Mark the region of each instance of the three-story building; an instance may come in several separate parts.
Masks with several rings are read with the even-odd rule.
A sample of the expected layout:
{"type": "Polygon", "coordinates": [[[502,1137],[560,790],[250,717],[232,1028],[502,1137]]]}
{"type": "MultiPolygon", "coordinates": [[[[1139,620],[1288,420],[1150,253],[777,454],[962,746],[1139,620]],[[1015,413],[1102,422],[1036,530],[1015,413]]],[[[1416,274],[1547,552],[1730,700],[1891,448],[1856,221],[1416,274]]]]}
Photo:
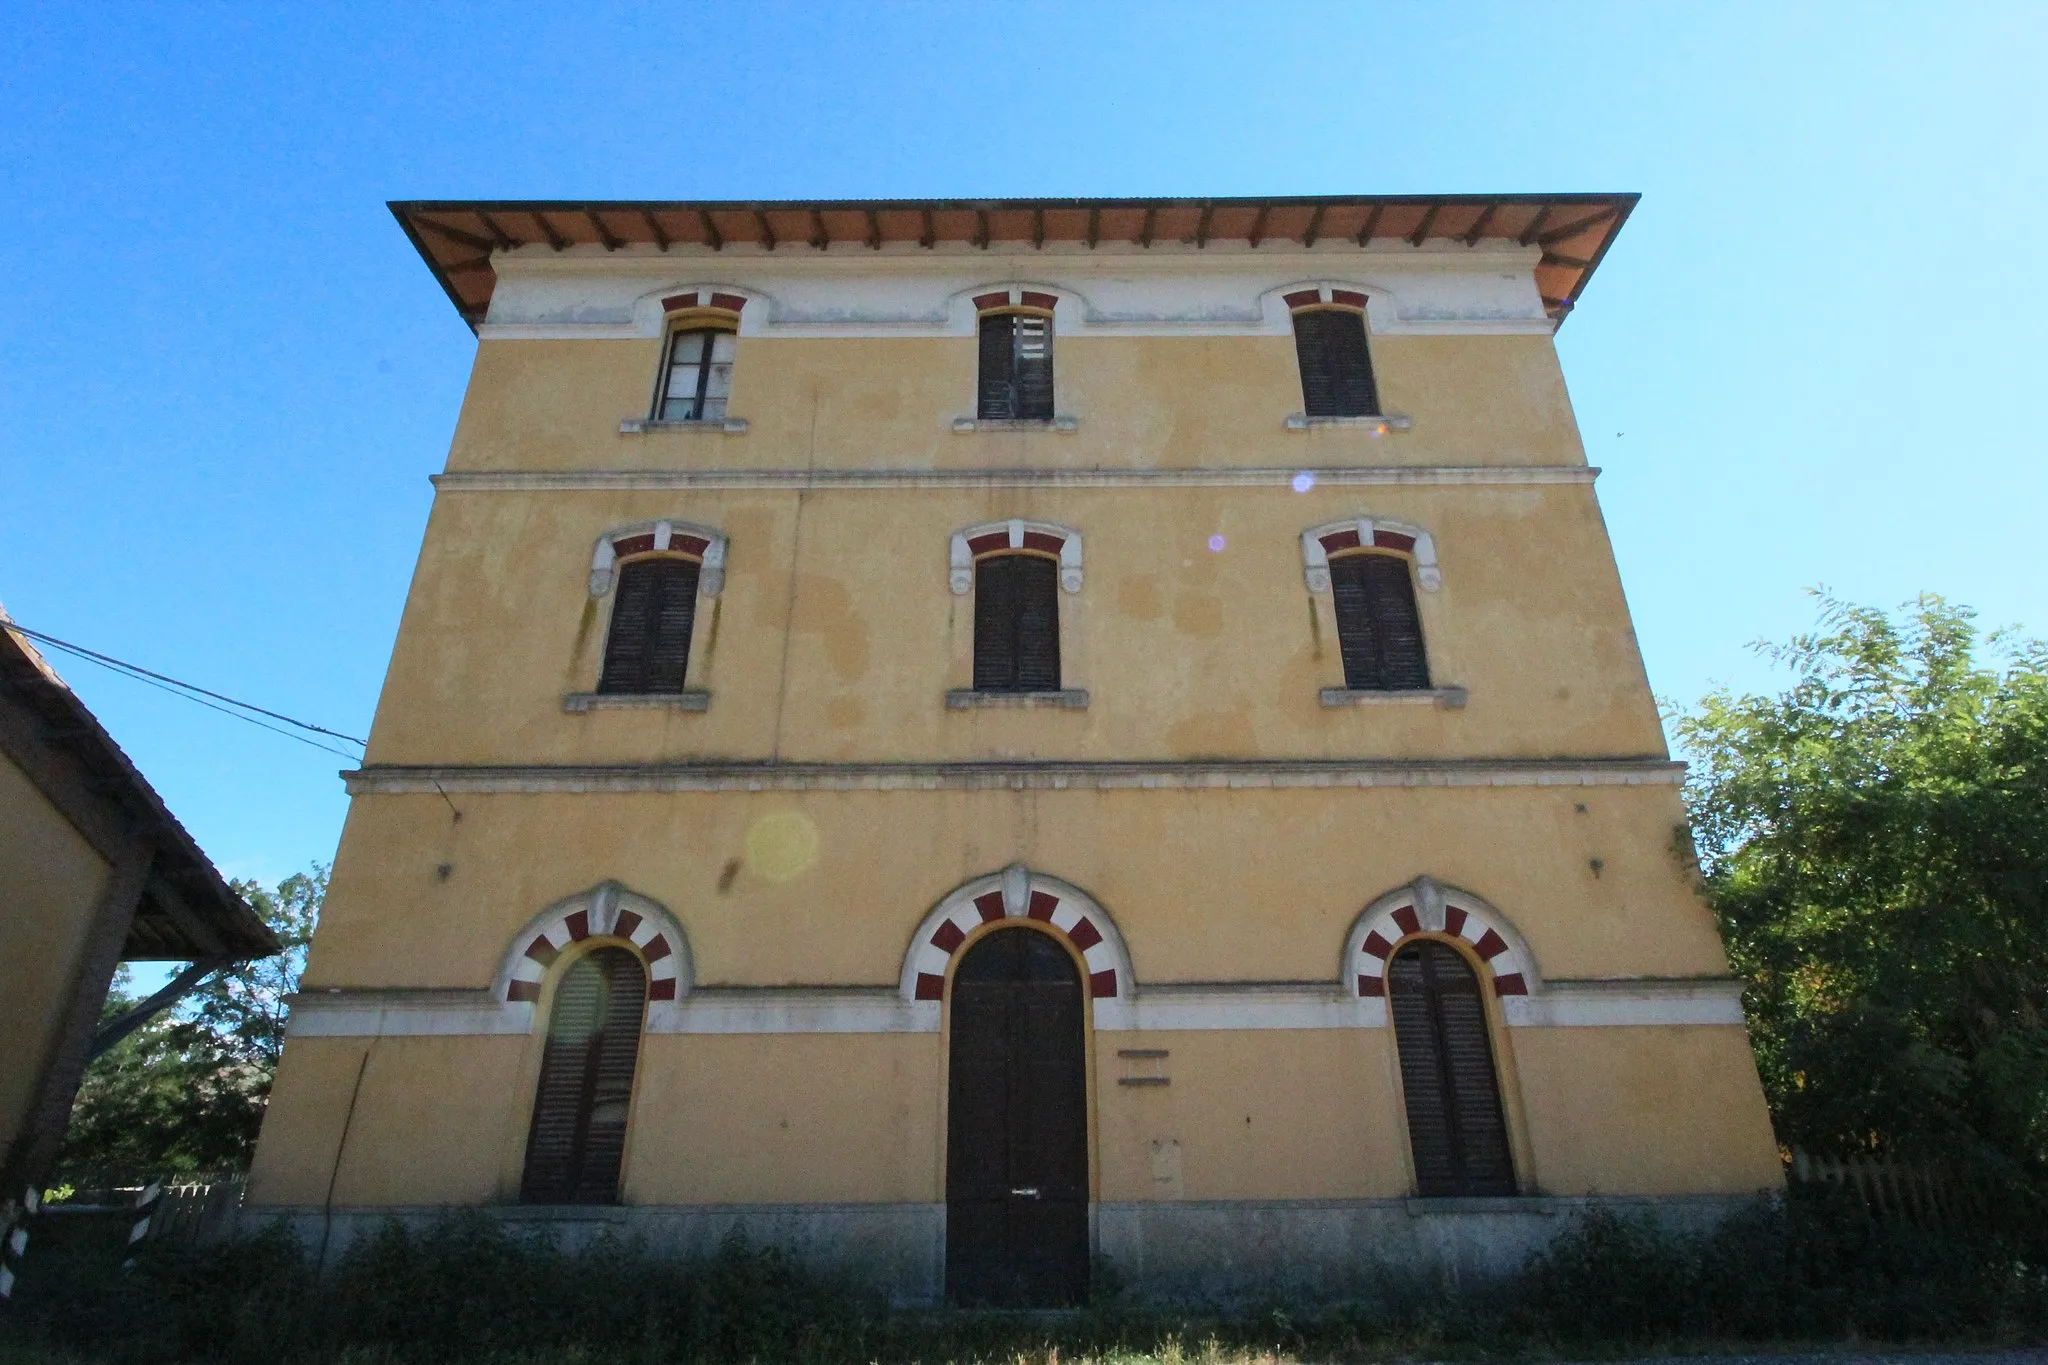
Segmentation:
{"type": "Polygon", "coordinates": [[[1064,1302],[1084,1294],[1095,1255],[1149,1293],[1341,1290],[1392,1266],[1508,1267],[1590,1199],[1709,1213],[1779,1182],[1779,1164],[1721,942],[1681,860],[1683,810],[1551,338],[1634,203],[1631,195],[822,203],[404,203],[393,209],[480,342],[343,838],[250,1188],[257,1209],[331,1224],[465,1203],[701,1249],[737,1226],[921,1300],[1064,1302]]]}

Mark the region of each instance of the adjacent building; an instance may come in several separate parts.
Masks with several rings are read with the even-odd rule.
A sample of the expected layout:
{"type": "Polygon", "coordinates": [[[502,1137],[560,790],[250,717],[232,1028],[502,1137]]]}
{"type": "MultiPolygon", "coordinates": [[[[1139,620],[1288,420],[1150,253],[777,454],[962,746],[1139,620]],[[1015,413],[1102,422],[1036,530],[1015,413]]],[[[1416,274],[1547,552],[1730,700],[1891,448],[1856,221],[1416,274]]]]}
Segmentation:
{"type": "Polygon", "coordinates": [[[1063,1303],[1085,1296],[1096,1263],[1149,1294],[1343,1291],[1386,1273],[1509,1266],[1591,1200],[1707,1217],[1780,1181],[1779,1163],[1721,942],[1680,858],[1684,813],[1551,337],[1630,212],[1633,195],[850,203],[401,203],[393,211],[480,342],[342,841],[251,1180],[251,1204],[343,1241],[369,1220],[462,1205],[703,1249],[735,1227],[879,1281],[904,1301],[1063,1303]]]}
{"type": "MultiPolygon", "coordinates": [[[[35,1203],[60,1149],[79,1082],[90,1059],[222,967],[280,950],[272,933],[225,881],[122,750],[14,623],[0,612],[0,1036],[7,1040],[0,1050],[0,1243],[35,1203]],[[122,962],[169,961],[188,964],[161,989],[115,1020],[101,1018],[112,979],[122,962]]],[[[11,1254],[0,1257],[0,1299],[11,1289],[11,1254]]]]}

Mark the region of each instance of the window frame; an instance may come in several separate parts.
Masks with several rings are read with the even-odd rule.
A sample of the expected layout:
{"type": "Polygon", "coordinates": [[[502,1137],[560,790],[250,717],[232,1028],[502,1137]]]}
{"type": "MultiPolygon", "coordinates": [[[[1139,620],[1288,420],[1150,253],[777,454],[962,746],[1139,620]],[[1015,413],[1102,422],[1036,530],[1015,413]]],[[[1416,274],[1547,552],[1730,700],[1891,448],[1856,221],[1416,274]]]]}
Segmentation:
{"type": "Polygon", "coordinates": [[[1055,315],[1053,309],[1035,306],[1003,305],[979,309],[974,326],[977,346],[974,414],[976,423],[1014,423],[1038,426],[1053,426],[1056,421],[1058,395],[1055,315]],[[1013,327],[1010,338],[1007,385],[1010,411],[998,413],[989,411],[986,401],[990,384],[985,365],[988,349],[987,328],[998,319],[1029,319],[1043,322],[1045,351],[1045,394],[1042,412],[1024,413],[1023,377],[1020,372],[1021,331],[1013,327]]]}
{"type": "Polygon", "coordinates": [[[700,313],[671,319],[665,336],[649,422],[682,424],[719,423],[729,421],[731,373],[737,364],[738,325],[736,319],[717,315],[707,316],[700,313]],[[693,336],[707,337],[705,355],[694,365],[697,372],[696,392],[690,399],[692,416],[670,417],[665,414],[674,398],[671,388],[676,372],[675,351],[684,339],[693,336]],[[712,370],[718,363],[728,366],[726,393],[716,400],[726,405],[716,418],[704,416],[712,370]],[[716,338],[722,335],[732,337],[733,357],[724,363],[715,359],[716,338]]]}
{"type": "Polygon", "coordinates": [[[538,1066],[533,1075],[526,1142],[522,1152],[519,1203],[529,1206],[590,1205],[582,1184],[591,1173],[589,1143],[598,1124],[599,1066],[614,1016],[613,975],[599,961],[615,962],[638,977],[638,1002],[625,1095],[605,1097],[624,1106],[623,1118],[617,1123],[617,1153],[608,1193],[596,1202],[609,1205],[620,1202],[638,1095],[639,1064],[648,1030],[648,1009],[653,998],[651,973],[644,955],[631,941],[609,936],[595,939],[553,965],[549,987],[535,1012],[540,1044],[538,1066]],[[581,1046],[585,1055],[579,1060],[571,1057],[573,1044],[558,1036],[563,989],[578,971],[599,973],[599,1025],[581,1046]],[[578,1092],[567,1120],[571,1133],[571,1158],[562,1172],[542,1169],[536,1144],[548,1120],[563,1121],[546,1107],[558,1096],[549,1088],[559,1069],[577,1068],[568,1074],[578,1092]],[[562,1178],[564,1183],[550,1186],[541,1183],[549,1174],[562,1178]]]}
{"type": "Polygon", "coordinates": [[[1361,547],[1333,554],[1328,560],[1331,583],[1332,612],[1336,627],[1339,661],[1344,673],[1344,690],[1355,693],[1408,693],[1427,694],[1434,691],[1429,663],[1428,634],[1423,625],[1413,565],[1408,555],[1389,549],[1361,547]],[[1366,604],[1368,638],[1360,643],[1372,647],[1379,676],[1376,682],[1361,682],[1352,676],[1353,641],[1345,636],[1345,614],[1341,606],[1339,575],[1345,570],[1368,561],[1393,562],[1400,570],[1406,591],[1406,605],[1413,619],[1414,644],[1420,671],[1420,681],[1388,683],[1380,604],[1369,595],[1366,604]]]}
{"type": "MultiPolygon", "coordinates": [[[[981,553],[974,558],[973,617],[971,649],[971,692],[979,695],[1010,696],[1056,695],[1062,692],[1065,663],[1061,646],[1060,565],[1057,554],[1033,547],[1003,548],[981,553]],[[1027,614],[1025,606],[1014,601],[1008,622],[1010,677],[1009,683],[984,682],[980,671],[983,654],[983,613],[986,602],[983,574],[999,563],[1034,561],[1046,565],[1044,582],[1029,585],[1033,591],[1043,591],[1043,602],[1035,604],[1049,612],[1049,648],[1053,675],[1048,684],[1024,685],[1024,626],[1027,614]]],[[[1013,593],[1022,585],[1012,584],[1013,593]]]]}
{"type": "Polygon", "coordinates": [[[1306,302],[1291,305],[1289,316],[1290,333],[1295,343],[1297,378],[1301,391],[1304,418],[1313,421],[1356,419],[1381,419],[1387,416],[1372,360],[1371,329],[1363,297],[1345,291],[1346,297],[1341,300],[1306,302]],[[1359,362],[1362,367],[1363,389],[1362,407],[1357,410],[1316,412],[1316,400],[1310,389],[1310,376],[1301,324],[1303,317],[1321,314],[1335,314],[1356,318],[1359,329],[1359,362]]]}
{"type": "MultiPolygon", "coordinates": [[[[697,603],[705,594],[706,567],[703,557],[672,549],[632,553],[615,560],[609,592],[611,607],[606,616],[605,631],[599,652],[598,673],[591,695],[604,698],[651,698],[680,697],[690,693],[691,666],[696,650],[697,603]],[[627,574],[642,566],[660,563],[682,563],[696,570],[688,597],[689,628],[682,650],[682,673],[675,687],[624,688],[605,684],[613,664],[613,644],[618,623],[617,616],[627,574]]],[[[646,650],[651,654],[657,650],[661,601],[654,603],[647,632],[650,640],[646,650]]],[[[642,668],[651,673],[652,664],[643,660],[642,668]]]]}

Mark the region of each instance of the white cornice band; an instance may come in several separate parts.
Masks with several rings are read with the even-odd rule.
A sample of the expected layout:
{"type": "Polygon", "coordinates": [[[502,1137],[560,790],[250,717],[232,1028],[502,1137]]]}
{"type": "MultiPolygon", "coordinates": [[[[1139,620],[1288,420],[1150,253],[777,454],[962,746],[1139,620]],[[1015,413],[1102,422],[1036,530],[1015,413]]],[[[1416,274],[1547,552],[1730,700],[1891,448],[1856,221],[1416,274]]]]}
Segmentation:
{"type": "Polygon", "coordinates": [[[780,762],[690,763],[631,765],[371,765],[342,773],[350,795],[433,795],[445,792],[489,794],[713,792],[1017,790],[1150,790],[1423,787],[1625,786],[1679,784],[1685,764],[1655,757],[1534,760],[1262,759],[1257,760],[780,762]]]}
{"type": "MultiPolygon", "coordinates": [[[[652,1035],[937,1033],[943,1024],[939,1001],[906,1002],[893,987],[743,988],[695,989],[679,1000],[649,1003],[645,1031],[652,1035]]],[[[1096,1031],[1313,1030],[1386,1027],[1385,1000],[1349,998],[1336,982],[1238,982],[1139,986],[1130,1000],[1093,1001],[1096,1031]]],[[[537,1029],[534,1003],[496,1000],[488,990],[314,990],[291,997],[288,1033],[294,1038],[530,1035],[537,1029]]],[[[1675,979],[1636,978],[1591,981],[1551,980],[1536,995],[1502,999],[1503,1021],[1510,1027],[1709,1027],[1742,1025],[1741,982],[1719,978],[1675,979]]]]}
{"type": "Polygon", "coordinates": [[[782,490],[862,490],[1021,487],[1258,487],[1491,485],[1506,486],[1592,484],[1601,472],[1597,467],[1578,465],[1422,465],[1363,467],[1305,467],[953,469],[732,469],[458,470],[429,477],[439,491],[528,492],[551,491],[782,490]]]}

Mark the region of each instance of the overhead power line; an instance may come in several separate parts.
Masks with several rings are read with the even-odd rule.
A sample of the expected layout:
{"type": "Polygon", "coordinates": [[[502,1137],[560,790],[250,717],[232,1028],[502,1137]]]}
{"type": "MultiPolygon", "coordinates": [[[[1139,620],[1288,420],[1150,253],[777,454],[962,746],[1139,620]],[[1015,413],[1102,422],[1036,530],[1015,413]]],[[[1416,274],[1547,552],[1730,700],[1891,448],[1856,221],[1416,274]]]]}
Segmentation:
{"type": "Polygon", "coordinates": [[[255,718],[259,715],[316,735],[326,736],[364,747],[366,741],[191,684],[21,625],[17,622],[0,615],[0,624],[34,641],[101,666],[247,723],[354,761],[360,761],[359,756],[255,718]]]}

